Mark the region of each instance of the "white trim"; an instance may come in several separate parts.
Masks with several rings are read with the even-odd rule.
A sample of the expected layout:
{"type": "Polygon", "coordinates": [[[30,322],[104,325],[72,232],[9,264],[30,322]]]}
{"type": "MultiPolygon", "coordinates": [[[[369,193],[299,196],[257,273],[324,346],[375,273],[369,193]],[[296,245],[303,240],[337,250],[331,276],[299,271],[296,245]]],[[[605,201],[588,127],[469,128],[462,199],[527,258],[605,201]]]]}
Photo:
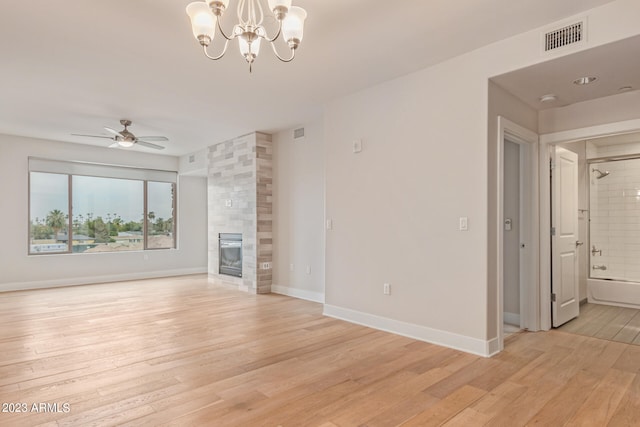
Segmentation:
{"type": "Polygon", "coordinates": [[[273,284],[271,287],[271,292],[292,297],[310,301],[320,303],[325,303],[324,294],[320,292],[311,291],[297,288],[273,284]]]}
{"type": "Polygon", "coordinates": [[[485,357],[489,357],[498,352],[494,340],[487,341],[453,333],[383,317],[336,306],[325,304],[323,312],[324,315],[357,324],[388,332],[418,340],[427,342],[485,357]]]}
{"type": "Polygon", "coordinates": [[[504,323],[510,324],[511,325],[520,326],[521,324],[521,318],[520,314],[505,312],[504,313],[504,323]]]}
{"type": "Polygon", "coordinates": [[[629,120],[546,134],[540,136],[539,164],[540,202],[540,276],[539,289],[541,306],[540,315],[540,329],[545,330],[551,329],[551,281],[550,277],[551,271],[550,261],[551,255],[550,217],[551,213],[550,199],[551,195],[550,181],[548,177],[549,167],[550,149],[554,144],[571,142],[600,137],[636,132],[640,130],[640,119],[629,120]]]}
{"type": "Polygon", "coordinates": [[[497,354],[502,351],[502,350],[499,337],[497,337],[487,341],[487,351],[488,357],[491,357],[497,354]]]}
{"type": "Polygon", "coordinates": [[[539,282],[540,312],[540,328],[545,331],[551,329],[551,220],[551,204],[550,200],[551,194],[551,185],[549,177],[551,156],[549,149],[550,145],[542,142],[542,135],[539,153],[539,166],[540,210],[539,214],[540,218],[540,278],[539,282]]]}
{"type": "Polygon", "coordinates": [[[29,172],[39,172],[86,176],[138,180],[142,181],[146,180],[172,183],[176,183],[178,175],[176,171],[172,171],[149,169],[126,166],[112,165],[96,163],[64,160],[45,159],[36,157],[28,157],[29,172]]]}
{"type": "Polygon", "coordinates": [[[62,287],[125,281],[177,276],[190,275],[207,273],[207,267],[200,268],[191,268],[134,273],[127,273],[123,274],[70,278],[51,280],[24,282],[16,282],[0,283],[0,292],[53,288],[62,287]]]}
{"type": "Polygon", "coordinates": [[[498,168],[497,191],[497,220],[496,231],[497,245],[496,264],[498,281],[496,293],[497,297],[498,347],[500,351],[504,348],[504,281],[503,268],[504,250],[503,246],[504,238],[504,145],[505,139],[518,143],[521,149],[521,200],[531,207],[525,210],[521,205],[521,244],[525,245],[525,252],[521,252],[520,271],[520,306],[521,316],[518,324],[521,328],[536,331],[540,329],[540,302],[537,288],[540,264],[539,253],[539,222],[538,207],[539,203],[538,176],[538,135],[534,132],[523,127],[501,116],[498,116],[498,139],[497,160],[498,168]]]}

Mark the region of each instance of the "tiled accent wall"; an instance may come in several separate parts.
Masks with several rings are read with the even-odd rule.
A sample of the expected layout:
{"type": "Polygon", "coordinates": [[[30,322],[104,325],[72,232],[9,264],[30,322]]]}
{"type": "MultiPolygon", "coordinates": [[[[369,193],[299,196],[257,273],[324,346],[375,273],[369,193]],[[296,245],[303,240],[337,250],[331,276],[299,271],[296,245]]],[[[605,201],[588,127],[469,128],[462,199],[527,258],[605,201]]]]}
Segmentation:
{"type": "Polygon", "coordinates": [[[272,280],[271,269],[261,269],[262,263],[272,263],[272,146],[270,134],[253,133],[211,146],[208,151],[208,198],[209,276],[216,280],[236,285],[241,289],[254,293],[270,293],[272,280]],[[243,233],[243,278],[238,278],[219,274],[218,233],[243,233]]]}
{"type": "Polygon", "coordinates": [[[591,255],[592,246],[588,248],[590,252],[590,276],[594,278],[603,278],[636,281],[640,281],[640,159],[633,159],[589,164],[590,190],[590,245],[595,245],[597,250],[602,250],[602,254],[591,255]],[[610,171],[609,175],[600,179],[596,179],[597,173],[593,172],[593,167],[603,171],[610,171]],[[606,266],[606,270],[593,269],[593,266],[606,266]]]}

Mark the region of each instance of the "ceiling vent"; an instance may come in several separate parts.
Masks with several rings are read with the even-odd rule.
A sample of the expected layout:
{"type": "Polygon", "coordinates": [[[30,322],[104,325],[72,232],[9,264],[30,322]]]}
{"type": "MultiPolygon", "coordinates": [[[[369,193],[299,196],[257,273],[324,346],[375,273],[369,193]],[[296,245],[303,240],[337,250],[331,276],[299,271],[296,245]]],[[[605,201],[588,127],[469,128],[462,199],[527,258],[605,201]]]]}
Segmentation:
{"type": "Polygon", "coordinates": [[[586,35],[586,19],[563,26],[544,33],[544,44],[543,48],[544,52],[549,52],[568,46],[579,44],[585,41],[586,35]]]}
{"type": "Polygon", "coordinates": [[[304,138],[305,134],[305,129],[303,128],[298,128],[293,131],[293,135],[294,139],[295,140],[299,139],[304,138]]]}

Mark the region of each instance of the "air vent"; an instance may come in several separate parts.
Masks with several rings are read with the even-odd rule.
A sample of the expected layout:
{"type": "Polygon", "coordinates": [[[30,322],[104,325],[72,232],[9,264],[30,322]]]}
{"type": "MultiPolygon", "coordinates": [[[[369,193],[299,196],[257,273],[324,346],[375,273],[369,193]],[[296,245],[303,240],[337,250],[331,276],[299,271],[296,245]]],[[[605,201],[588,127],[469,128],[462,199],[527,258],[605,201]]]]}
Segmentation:
{"type": "Polygon", "coordinates": [[[585,35],[585,21],[580,21],[546,33],[544,37],[544,51],[547,52],[584,41],[585,35]]]}
{"type": "Polygon", "coordinates": [[[294,139],[297,139],[304,138],[305,134],[305,129],[303,128],[298,128],[293,131],[293,135],[294,139]]]}
{"type": "Polygon", "coordinates": [[[190,163],[194,163],[195,161],[195,155],[189,155],[188,162],[190,163]]]}

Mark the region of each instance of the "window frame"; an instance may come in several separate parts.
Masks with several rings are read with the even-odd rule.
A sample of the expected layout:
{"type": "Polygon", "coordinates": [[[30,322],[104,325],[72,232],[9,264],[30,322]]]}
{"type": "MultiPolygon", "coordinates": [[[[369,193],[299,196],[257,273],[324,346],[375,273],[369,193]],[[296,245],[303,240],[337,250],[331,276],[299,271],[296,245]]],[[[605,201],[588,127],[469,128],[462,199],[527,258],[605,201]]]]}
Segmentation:
{"type": "Polygon", "coordinates": [[[81,254],[85,252],[73,253],[73,176],[80,176],[111,179],[127,179],[143,183],[143,218],[142,222],[143,238],[143,248],[129,251],[117,251],[97,252],[102,253],[134,252],[162,250],[177,250],[178,211],[177,207],[178,189],[177,171],[173,171],[148,169],[126,166],[95,163],[47,159],[35,157],[29,157],[28,180],[27,256],[81,254]],[[67,176],[67,232],[69,237],[66,244],[67,248],[63,251],[47,252],[32,252],[32,217],[31,213],[32,173],[47,173],[67,176]],[[172,190],[172,246],[152,248],[148,245],[149,232],[148,227],[148,187],[150,182],[170,183],[172,190]],[[97,175],[82,173],[83,169],[92,170],[92,168],[103,168],[124,171],[124,176],[109,176],[104,172],[97,175]],[[147,173],[154,179],[139,179],[147,173]],[[73,169],[79,169],[77,173],[73,173],[73,169]],[[64,171],[66,165],[70,171],[64,171]],[[32,169],[32,161],[35,165],[32,169]],[[132,176],[126,176],[130,172],[132,176]]]}

